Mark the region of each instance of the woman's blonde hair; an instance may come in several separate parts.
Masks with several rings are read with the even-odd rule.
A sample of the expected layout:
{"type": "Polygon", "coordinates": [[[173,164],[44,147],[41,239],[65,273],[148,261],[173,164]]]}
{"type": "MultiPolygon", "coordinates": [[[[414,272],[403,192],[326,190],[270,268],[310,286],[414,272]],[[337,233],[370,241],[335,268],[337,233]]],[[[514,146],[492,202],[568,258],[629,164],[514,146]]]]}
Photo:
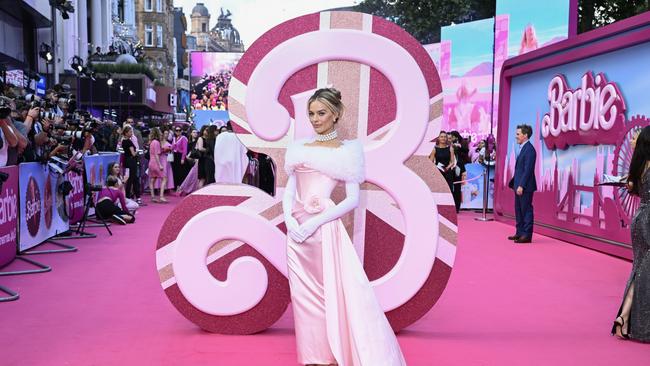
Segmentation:
{"type": "Polygon", "coordinates": [[[161,139],[161,132],[159,128],[157,127],[153,127],[150,132],[149,139],[150,141],[155,139],[156,140],[160,141],[161,139]]]}
{"type": "Polygon", "coordinates": [[[316,91],[308,100],[308,108],[313,102],[317,100],[322,103],[333,113],[337,116],[335,123],[342,117],[344,111],[344,107],[340,91],[334,88],[321,88],[316,91]]]}

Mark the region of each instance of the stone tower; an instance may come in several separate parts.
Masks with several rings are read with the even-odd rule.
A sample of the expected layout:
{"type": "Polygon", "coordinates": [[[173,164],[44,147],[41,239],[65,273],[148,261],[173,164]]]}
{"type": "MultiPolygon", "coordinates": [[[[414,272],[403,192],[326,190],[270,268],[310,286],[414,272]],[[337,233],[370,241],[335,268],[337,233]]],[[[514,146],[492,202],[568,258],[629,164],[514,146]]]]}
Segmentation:
{"type": "Polygon", "coordinates": [[[205,50],[207,44],[209,44],[210,22],[210,15],[208,10],[203,3],[197,3],[195,7],[192,9],[191,18],[191,35],[196,37],[197,43],[197,49],[201,50],[205,50]]]}

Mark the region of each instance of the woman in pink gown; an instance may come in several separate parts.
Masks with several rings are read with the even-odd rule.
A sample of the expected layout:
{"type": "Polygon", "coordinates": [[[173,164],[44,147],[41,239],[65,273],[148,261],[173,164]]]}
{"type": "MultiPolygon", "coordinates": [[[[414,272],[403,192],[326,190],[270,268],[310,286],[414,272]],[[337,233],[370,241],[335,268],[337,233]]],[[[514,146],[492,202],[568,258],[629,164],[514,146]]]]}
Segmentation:
{"type": "Polygon", "coordinates": [[[358,205],[360,185],[364,180],[364,151],[359,141],[341,141],[337,138],[335,126],[343,109],[340,92],[332,88],[317,90],[308,103],[310,121],[317,135],[315,139],[294,142],[287,150],[284,166],[289,176],[283,200],[283,207],[288,236],[288,269],[297,345],[298,363],[305,365],[377,366],[397,366],[406,364],[393,331],[382,310],[340,218],[358,205]],[[346,185],[346,198],[337,205],[329,197],[340,181],[346,185]]]}
{"type": "Polygon", "coordinates": [[[160,140],[162,139],[161,133],[159,128],[155,127],[151,129],[149,137],[149,155],[150,153],[148,168],[149,184],[152,202],[168,202],[164,197],[164,189],[160,189],[160,193],[159,198],[156,198],[155,193],[155,187],[166,186],[167,175],[167,171],[166,167],[167,161],[163,158],[161,144],[160,140]]]}
{"type": "MultiPolygon", "coordinates": [[[[170,142],[170,130],[166,130],[162,133],[162,137],[160,142],[161,146],[161,153],[160,158],[164,168],[166,180],[166,184],[163,185],[162,189],[168,189],[172,190],[175,184],[173,178],[173,173],[171,163],[168,159],[168,155],[172,154],[172,145],[170,142]]],[[[158,188],[161,186],[158,184],[154,187],[158,188]]],[[[163,202],[167,202],[167,200],[160,200],[163,202]]]]}

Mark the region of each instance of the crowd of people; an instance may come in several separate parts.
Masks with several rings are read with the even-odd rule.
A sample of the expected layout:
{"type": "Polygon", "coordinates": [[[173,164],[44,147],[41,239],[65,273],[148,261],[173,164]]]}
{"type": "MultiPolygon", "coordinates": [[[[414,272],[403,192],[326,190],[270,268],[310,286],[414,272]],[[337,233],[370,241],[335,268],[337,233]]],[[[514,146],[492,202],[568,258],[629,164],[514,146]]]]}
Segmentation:
{"type": "Polygon", "coordinates": [[[99,215],[121,223],[130,223],[135,221],[133,214],[142,203],[142,196],[146,193],[150,194],[152,203],[164,203],[169,202],[165,195],[170,192],[185,195],[211,183],[246,183],[255,185],[274,195],[275,181],[275,167],[271,159],[264,155],[249,151],[234,134],[230,121],[223,126],[207,125],[198,130],[192,128],[185,123],[167,123],[147,125],[143,122],[128,118],[122,123],[99,120],[83,110],[77,108],[75,98],[65,85],[55,85],[42,99],[20,88],[3,87],[0,97],[0,167],[30,162],[38,162],[49,165],[61,175],[68,168],[83,169],[83,157],[101,152],[121,152],[119,164],[110,165],[96,203],[96,210],[99,215]],[[260,178],[260,174],[271,175],[260,178]]]}
{"type": "Polygon", "coordinates": [[[69,159],[79,159],[84,155],[90,153],[96,153],[98,149],[96,135],[105,123],[93,117],[87,112],[77,109],[76,97],[69,92],[69,87],[62,85],[55,85],[52,89],[48,90],[43,98],[27,92],[25,89],[3,86],[0,96],[0,126],[2,132],[0,142],[0,166],[13,165],[24,162],[39,162],[46,163],[54,157],[69,159]]]}
{"type": "Polygon", "coordinates": [[[436,145],[429,156],[429,158],[436,166],[440,171],[445,179],[454,198],[456,210],[459,213],[462,201],[462,185],[467,179],[465,164],[478,163],[486,165],[493,165],[496,158],[496,149],[493,138],[488,137],[487,139],[481,140],[473,146],[470,137],[464,139],[458,131],[450,131],[452,132],[441,131],[436,141],[436,145]]]}
{"type": "Polygon", "coordinates": [[[229,84],[232,77],[232,71],[228,70],[214,75],[205,75],[194,84],[191,96],[191,103],[195,110],[228,110],[228,94],[229,84]]]}

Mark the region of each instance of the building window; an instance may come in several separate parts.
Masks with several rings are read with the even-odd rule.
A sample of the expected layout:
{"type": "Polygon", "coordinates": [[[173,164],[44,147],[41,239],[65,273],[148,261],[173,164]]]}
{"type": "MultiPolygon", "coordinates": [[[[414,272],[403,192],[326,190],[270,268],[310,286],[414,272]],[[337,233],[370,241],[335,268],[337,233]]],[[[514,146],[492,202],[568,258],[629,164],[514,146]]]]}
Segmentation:
{"type": "Polygon", "coordinates": [[[145,0],[144,3],[144,10],[148,12],[152,12],[153,10],[153,0],[145,0]]]}
{"type": "Polygon", "coordinates": [[[159,12],[164,12],[163,5],[163,1],[161,0],[156,0],[157,7],[156,11],[159,12]]]}
{"type": "Polygon", "coordinates": [[[156,34],[156,41],[157,47],[162,48],[163,46],[163,29],[162,25],[157,25],[156,34]]]}
{"type": "Polygon", "coordinates": [[[205,32],[203,33],[207,32],[207,25],[206,23],[202,23],[202,32],[205,32]]]}
{"type": "Polygon", "coordinates": [[[124,23],[125,19],[125,5],[124,0],[120,0],[117,5],[118,9],[118,18],[120,22],[124,23]]]}
{"type": "Polygon", "coordinates": [[[150,24],[146,24],[145,27],[145,46],[152,47],[153,45],[153,26],[150,24]]]}

